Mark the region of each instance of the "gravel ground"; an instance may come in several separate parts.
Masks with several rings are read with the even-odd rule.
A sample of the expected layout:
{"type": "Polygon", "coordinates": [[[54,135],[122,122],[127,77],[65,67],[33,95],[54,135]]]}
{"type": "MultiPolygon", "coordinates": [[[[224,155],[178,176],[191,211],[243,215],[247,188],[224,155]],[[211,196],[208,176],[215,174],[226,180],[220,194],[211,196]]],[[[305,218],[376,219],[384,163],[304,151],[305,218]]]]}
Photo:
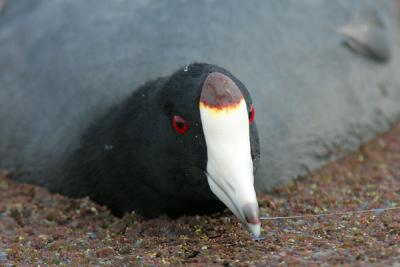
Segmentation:
{"type": "MultiPolygon", "coordinates": [[[[309,216],[293,219],[263,220],[263,240],[254,240],[229,211],[208,216],[182,217],[176,220],[164,217],[147,221],[134,214],[129,214],[121,219],[112,216],[106,208],[99,206],[87,199],[73,200],[57,195],[50,194],[43,188],[13,183],[4,172],[0,177],[0,266],[48,266],[57,265],[80,266],[90,265],[103,266],[124,266],[177,264],[254,265],[335,265],[339,264],[362,265],[395,265],[400,263],[400,209],[385,210],[381,209],[374,212],[316,217],[309,216]]],[[[400,124],[365,145],[359,150],[271,193],[260,197],[261,214],[267,217],[330,213],[400,206],[400,124]]]]}

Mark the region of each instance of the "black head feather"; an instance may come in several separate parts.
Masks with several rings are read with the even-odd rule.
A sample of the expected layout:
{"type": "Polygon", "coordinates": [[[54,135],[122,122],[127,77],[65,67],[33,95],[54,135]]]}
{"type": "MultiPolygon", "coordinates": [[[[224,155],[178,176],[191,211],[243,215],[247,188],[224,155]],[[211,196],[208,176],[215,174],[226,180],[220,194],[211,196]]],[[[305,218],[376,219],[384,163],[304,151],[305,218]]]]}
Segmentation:
{"type": "MultiPolygon", "coordinates": [[[[82,138],[78,149],[68,156],[59,176],[49,188],[54,191],[75,197],[89,196],[98,203],[106,205],[117,215],[133,210],[140,214],[149,217],[165,214],[172,216],[184,214],[199,214],[223,209],[224,205],[216,198],[209,188],[205,174],[207,154],[205,141],[200,118],[199,101],[202,85],[208,74],[212,72],[219,72],[229,76],[238,86],[244,95],[248,108],[252,103],[248,92],[244,85],[226,70],[214,65],[195,63],[179,70],[170,76],[158,79],[147,83],[136,90],[126,100],[110,109],[106,114],[91,125],[82,138]],[[188,124],[188,131],[183,135],[177,133],[170,124],[174,115],[182,116],[188,124]]],[[[259,152],[258,136],[255,124],[251,124],[251,138],[253,162],[258,162],[259,152]]]]}

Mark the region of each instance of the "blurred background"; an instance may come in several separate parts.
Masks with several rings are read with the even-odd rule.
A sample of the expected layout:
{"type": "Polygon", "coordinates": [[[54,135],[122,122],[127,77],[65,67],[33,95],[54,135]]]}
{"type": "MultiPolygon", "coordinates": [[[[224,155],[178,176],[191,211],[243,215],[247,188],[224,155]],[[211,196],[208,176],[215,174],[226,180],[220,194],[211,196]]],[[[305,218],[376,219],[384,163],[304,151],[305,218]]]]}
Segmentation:
{"type": "Polygon", "coordinates": [[[45,175],[49,166],[57,166],[61,156],[75,147],[78,139],[90,121],[110,106],[129,94],[137,87],[150,79],[169,74],[181,67],[193,62],[206,62],[219,65],[229,70],[245,84],[253,96],[257,114],[256,121],[260,132],[262,156],[256,179],[257,190],[263,191],[271,189],[274,185],[303,174],[335,158],[345,151],[354,149],[363,141],[386,129],[400,115],[400,68],[399,1],[389,0],[376,1],[372,0],[242,1],[187,1],[183,0],[165,1],[148,0],[132,1],[79,0],[41,1],[22,0],[14,1],[2,0],[1,4],[0,27],[0,155],[1,167],[32,175],[45,175]]]}

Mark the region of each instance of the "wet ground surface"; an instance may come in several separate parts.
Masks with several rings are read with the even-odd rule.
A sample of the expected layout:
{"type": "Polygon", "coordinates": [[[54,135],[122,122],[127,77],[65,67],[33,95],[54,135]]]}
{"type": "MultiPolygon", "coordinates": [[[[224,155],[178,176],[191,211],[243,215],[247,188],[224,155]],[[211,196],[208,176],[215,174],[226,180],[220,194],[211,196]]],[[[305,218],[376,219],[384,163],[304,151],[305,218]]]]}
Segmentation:
{"type": "Polygon", "coordinates": [[[260,197],[261,214],[266,217],[302,215],[332,213],[328,216],[264,220],[262,226],[263,239],[255,241],[229,211],[208,216],[183,217],[175,220],[164,217],[147,221],[131,213],[120,219],[112,216],[106,208],[97,205],[87,199],[73,200],[61,196],[49,194],[45,189],[15,183],[6,177],[6,173],[0,174],[0,266],[46,266],[50,265],[79,266],[91,265],[100,266],[123,266],[176,264],[223,265],[300,265],[335,265],[339,264],[362,265],[369,264],[379,266],[400,263],[400,209],[396,209],[400,204],[400,124],[365,145],[359,150],[271,193],[260,197]],[[333,212],[379,209],[371,212],[339,215],[333,212]]]}

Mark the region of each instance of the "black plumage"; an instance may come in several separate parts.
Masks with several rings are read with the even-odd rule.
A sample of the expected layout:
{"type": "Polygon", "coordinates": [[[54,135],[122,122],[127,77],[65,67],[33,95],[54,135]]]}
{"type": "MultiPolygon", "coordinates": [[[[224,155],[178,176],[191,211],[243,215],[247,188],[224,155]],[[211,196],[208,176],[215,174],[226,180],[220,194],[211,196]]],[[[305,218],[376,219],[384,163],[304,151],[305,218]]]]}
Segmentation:
{"type": "MultiPolygon", "coordinates": [[[[79,147],[65,158],[65,162],[55,175],[45,183],[51,191],[74,197],[88,196],[97,202],[108,206],[117,216],[132,210],[147,217],[152,217],[164,214],[171,216],[178,216],[182,214],[199,214],[213,212],[223,209],[224,206],[210,190],[205,173],[207,161],[207,149],[201,124],[199,108],[199,99],[204,80],[212,72],[220,72],[231,78],[239,86],[249,109],[251,105],[251,98],[245,86],[226,70],[214,65],[195,63],[181,69],[169,76],[150,81],[133,92],[129,97],[113,107],[88,127],[81,139],[79,147]],[[184,134],[178,134],[171,125],[172,117],[176,115],[182,116],[187,122],[190,129],[184,134]]],[[[258,162],[259,154],[258,136],[256,127],[254,122],[250,127],[252,156],[254,165],[258,162]]]]}

